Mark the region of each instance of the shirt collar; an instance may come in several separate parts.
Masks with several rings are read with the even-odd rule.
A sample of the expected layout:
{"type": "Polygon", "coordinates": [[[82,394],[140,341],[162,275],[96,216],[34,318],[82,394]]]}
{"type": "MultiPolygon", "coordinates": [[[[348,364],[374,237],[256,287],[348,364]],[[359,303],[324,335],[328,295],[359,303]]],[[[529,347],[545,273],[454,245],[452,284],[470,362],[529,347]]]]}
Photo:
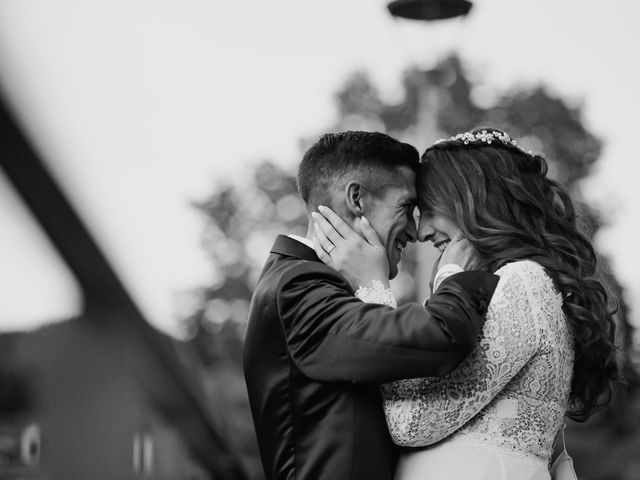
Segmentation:
{"type": "Polygon", "coordinates": [[[320,262],[313,248],[311,248],[302,242],[285,235],[278,235],[270,252],[276,254],[297,258],[301,260],[320,262]]]}
{"type": "Polygon", "coordinates": [[[314,249],[314,246],[313,241],[309,240],[308,238],[302,237],[298,235],[293,234],[289,234],[288,237],[298,241],[302,243],[312,249],[314,249]]]}

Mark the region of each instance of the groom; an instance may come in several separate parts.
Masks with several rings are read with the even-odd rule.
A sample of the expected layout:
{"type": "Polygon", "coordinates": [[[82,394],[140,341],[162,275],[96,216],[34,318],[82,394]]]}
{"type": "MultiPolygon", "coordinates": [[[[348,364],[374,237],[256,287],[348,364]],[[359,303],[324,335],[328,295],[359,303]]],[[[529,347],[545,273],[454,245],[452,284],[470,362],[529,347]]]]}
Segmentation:
{"type": "Polygon", "coordinates": [[[325,135],[307,151],[299,167],[298,186],[310,217],[307,237],[278,236],[253,293],[244,347],[244,372],[263,466],[267,480],[392,480],[397,456],[386,426],[378,385],[398,379],[446,375],[471,351],[481,329],[488,304],[499,278],[483,272],[461,272],[447,278],[426,306],[408,304],[395,309],[382,305],[362,303],[344,277],[319,261],[312,247],[314,232],[311,214],[320,205],[328,205],[351,225],[356,217],[365,215],[385,245],[391,278],[397,274],[397,266],[406,243],[416,241],[416,228],[413,213],[416,202],[415,177],[419,154],[413,147],[378,132],[347,132],[325,135]]]}

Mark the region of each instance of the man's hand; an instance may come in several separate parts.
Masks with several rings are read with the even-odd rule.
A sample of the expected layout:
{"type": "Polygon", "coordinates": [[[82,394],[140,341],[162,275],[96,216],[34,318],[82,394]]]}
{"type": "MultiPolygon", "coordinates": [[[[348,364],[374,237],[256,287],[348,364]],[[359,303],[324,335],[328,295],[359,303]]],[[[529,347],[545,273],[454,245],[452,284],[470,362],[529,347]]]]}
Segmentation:
{"type": "MultiPolygon", "coordinates": [[[[429,284],[430,290],[433,294],[434,290],[434,283],[436,279],[436,275],[442,266],[453,264],[458,266],[465,271],[477,269],[479,265],[479,261],[474,248],[468,240],[460,235],[452,239],[440,256],[434,263],[429,284]]],[[[438,279],[439,284],[448,275],[442,275],[442,278],[438,279]]]]}
{"type": "Polygon", "coordinates": [[[455,264],[459,266],[465,271],[477,269],[479,264],[479,260],[472,244],[465,238],[459,235],[452,239],[445,249],[438,262],[438,268],[439,268],[447,264],[455,264]]]}

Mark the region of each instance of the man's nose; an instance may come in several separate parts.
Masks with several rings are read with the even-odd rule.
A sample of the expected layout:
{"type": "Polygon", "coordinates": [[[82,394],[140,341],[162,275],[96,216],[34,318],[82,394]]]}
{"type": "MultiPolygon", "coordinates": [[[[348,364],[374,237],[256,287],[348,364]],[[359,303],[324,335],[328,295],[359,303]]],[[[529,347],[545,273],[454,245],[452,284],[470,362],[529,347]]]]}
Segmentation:
{"type": "Polygon", "coordinates": [[[416,242],[417,238],[417,231],[416,222],[412,215],[409,219],[407,229],[406,227],[406,232],[408,239],[409,242],[416,242]]]}

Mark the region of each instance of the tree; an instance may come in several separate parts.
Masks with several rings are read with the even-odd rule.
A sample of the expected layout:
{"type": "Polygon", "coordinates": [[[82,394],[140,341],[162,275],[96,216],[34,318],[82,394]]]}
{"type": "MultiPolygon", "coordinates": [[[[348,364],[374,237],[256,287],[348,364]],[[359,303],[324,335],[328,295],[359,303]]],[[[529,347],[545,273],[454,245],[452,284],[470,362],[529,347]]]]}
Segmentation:
{"type": "MultiPolygon", "coordinates": [[[[602,142],[586,129],[581,118],[581,110],[552,95],[542,86],[503,92],[491,92],[479,80],[471,81],[460,60],[454,55],[426,71],[411,67],[405,72],[402,85],[404,99],[395,105],[384,102],[365,72],[356,72],[336,95],[339,117],[330,131],[351,129],[383,131],[415,145],[421,150],[436,139],[467,130],[478,125],[490,125],[507,130],[526,149],[544,152],[550,167],[550,174],[569,188],[578,203],[583,226],[587,234],[593,238],[602,223],[595,210],[584,203],[580,195],[579,182],[589,174],[600,155],[602,142]]],[[[195,207],[203,213],[206,224],[202,243],[219,273],[216,282],[193,293],[197,307],[185,321],[192,334],[190,342],[197,350],[210,377],[212,388],[224,392],[238,435],[242,436],[243,453],[257,479],[261,474],[241,369],[241,347],[251,292],[275,236],[280,233],[295,233],[303,235],[306,231],[306,217],[303,206],[297,195],[294,173],[265,160],[257,166],[252,181],[246,187],[223,185],[195,207]]],[[[599,479],[630,478],[631,447],[640,450],[640,422],[628,418],[640,409],[637,392],[639,383],[631,361],[633,350],[632,329],[622,287],[615,278],[606,258],[601,257],[601,275],[611,290],[613,297],[620,299],[617,321],[622,362],[629,382],[628,388],[619,390],[614,407],[584,425],[571,424],[568,434],[570,448],[582,478],[599,479]],[[593,438],[606,443],[616,453],[607,459],[593,457],[593,438]]],[[[414,248],[405,254],[398,281],[393,284],[402,301],[419,299],[424,293],[427,248],[414,248]]],[[[312,143],[306,139],[301,145],[312,143]]]]}

